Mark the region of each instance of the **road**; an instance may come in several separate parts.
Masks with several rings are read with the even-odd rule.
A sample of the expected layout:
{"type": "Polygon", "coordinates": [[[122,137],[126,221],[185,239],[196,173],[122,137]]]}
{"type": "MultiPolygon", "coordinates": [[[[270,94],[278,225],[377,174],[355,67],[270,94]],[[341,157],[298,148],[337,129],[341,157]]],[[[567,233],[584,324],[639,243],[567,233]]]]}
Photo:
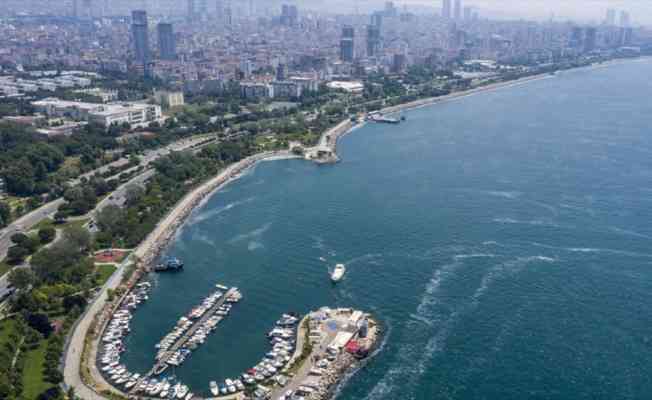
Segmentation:
{"type": "MultiPolygon", "coordinates": [[[[0,231],[0,260],[6,258],[8,250],[12,245],[11,236],[16,233],[29,231],[43,220],[54,215],[60,206],[66,202],[63,198],[59,198],[43,205],[18,219],[0,231]]],[[[146,151],[140,158],[141,162],[140,166],[148,167],[153,162],[174,151],[182,151],[192,148],[197,151],[206,145],[201,143],[214,136],[208,134],[180,140],[160,149],[146,151]]],[[[102,200],[91,213],[91,218],[99,211],[112,204],[120,207],[124,204],[127,188],[132,185],[142,185],[154,174],[153,170],[145,170],[142,174],[135,176],[126,183],[120,186],[108,197],[102,200]]],[[[0,299],[8,291],[8,273],[0,277],[0,299]]],[[[82,175],[88,178],[96,173],[108,170],[108,165],[82,175]]],[[[81,181],[81,177],[68,182],[72,185],[78,185],[81,181]]],[[[115,166],[120,162],[122,166],[127,162],[125,158],[110,164],[115,166]]],[[[139,167],[134,167],[120,173],[131,171],[139,167]]]]}
{"type": "Polygon", "coordinates": [[[64,384],[66,388],[74,387],[76,396],[85,400],[107,400],[102,396],[98,395],[95,391],[84,384],[80,374],[81,359],[86,335],[95,315],[101,311],[107,299],[108,289],[116,289],[120,284],[127,265],[131,262],[131,256],[128,256],[122,263],[114,274],[109,279],[100,291],[95,300],[90,303],[85,312],[74,327],[66,348],[64,352],[64,384]]]}

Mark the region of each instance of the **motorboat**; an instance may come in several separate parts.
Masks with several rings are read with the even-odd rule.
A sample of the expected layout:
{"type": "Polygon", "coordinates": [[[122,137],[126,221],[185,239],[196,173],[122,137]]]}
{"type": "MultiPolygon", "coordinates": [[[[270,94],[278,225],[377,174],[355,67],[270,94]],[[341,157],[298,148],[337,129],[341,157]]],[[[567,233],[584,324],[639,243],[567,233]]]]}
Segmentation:
{"type": "Polygon", "coordinates": [[[342,280],[346,271],[344,264],[337,264],[331,275],[331,282],[336,283],[342,280]]]}
{"type": "Polygon", "coordinates": [[[211,381],[209,385],[210,386],[210,390],[213,396],[218,396],[219,394],[219,389],[217,384],[215,381],[211,381]]]}

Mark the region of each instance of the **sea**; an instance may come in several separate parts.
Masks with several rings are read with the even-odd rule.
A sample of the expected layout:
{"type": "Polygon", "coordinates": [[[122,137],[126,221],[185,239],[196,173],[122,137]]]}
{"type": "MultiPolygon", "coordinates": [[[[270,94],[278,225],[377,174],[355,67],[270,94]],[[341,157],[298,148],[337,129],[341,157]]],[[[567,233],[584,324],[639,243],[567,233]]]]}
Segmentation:
{"type": "Polygon", "coordinates": [[[324,307],[354,307],[374,314],[385,330],[382,344],[372,360],[338,387],[338,400],[441,399],[652,399],[652,100],[652,60],[639,60],[602,67],[579,69],[406,112],[407,120],[399,125],[370,124],[354,130],[339,142],[340,164],[321,166],[302,160],[265,161],[218,192],[188,218],[165,254],[185,261],[183,273],[151,275],[153,286],[149,301],[136,311],[123,360],[131,371],[143,373],[152,367],[157,342],[219,283],[238,287],[245,298],[181,367],[169,371],[199,394],[208,395],[209,381],[235,377],[259,362],[270,348],[265,335],[284,312],[304,313],[324,307]],[[338,262],[347,265],[345,280],[335,286],[329,280],[329,272],[338,262]]]}

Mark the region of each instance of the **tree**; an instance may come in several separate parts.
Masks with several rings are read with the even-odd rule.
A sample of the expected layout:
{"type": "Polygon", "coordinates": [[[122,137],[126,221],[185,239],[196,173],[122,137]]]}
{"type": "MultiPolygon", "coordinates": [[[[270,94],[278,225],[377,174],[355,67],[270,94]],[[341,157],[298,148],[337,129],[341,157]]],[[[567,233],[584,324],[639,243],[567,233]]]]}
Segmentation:
{"type": "Polygon", "coordinates": [[[33,273],[29,269],[23,268],[14,268],[10,273],[8,279],[10,284],[14,287],[19,290],[23,290],[29,288],[29,286],[33,284],[35,278],[33,273]]]}
{"type": "Polygon", "coordinates": [[[23,247],[19,246],[13,246],[8,249],[7,257],[10,263],[17,264],[23,262],[30,253],[28,250],[23,247]]]}
{"type": "Polygon", "coordinates": [[[4,202],[0,202],[0,227],[4,227],[8,225],[11,221],[11,209],[9,205],[4,202]]]}
{"type": "Polygon", "coordinates": [[[16,233],[11,236],[11,241],[15,244],[21,246],[25,244],[29,239],[29,238],[26,234],[22,233],[16,233]]]}
{"type": "Polygon", "coordinates": [[[54,216],[54,220],[55,224],[64,224],[67,220],[68,215],[67,215],[65,211],[62,210],[58,210],[55,214],[54,216]]]}
{"type": "Polygon", "coordinates": [[[43,228],[38,231],[38,235],[41,242],[41,243],[46,244],[52,242],[56,236],[56,229],[52,227],[45,227],[47,228],[43,228]]]}
{"type": "Polygon", "coordinates": [[[42,334],[46,338],[53,332],[53,328],[49,319],[44,313],[29,313],[25,318],[28,325],[42,334]]]}
{"type": "Polygon", "coordinates": [[[80,251],[84,252],[88,250],[91,244],[91,237],[89,232],[85,228],[78,226],[70,226],[65,229],[63,233],[64,240],[67,241],[77,247],[80,251]]]}

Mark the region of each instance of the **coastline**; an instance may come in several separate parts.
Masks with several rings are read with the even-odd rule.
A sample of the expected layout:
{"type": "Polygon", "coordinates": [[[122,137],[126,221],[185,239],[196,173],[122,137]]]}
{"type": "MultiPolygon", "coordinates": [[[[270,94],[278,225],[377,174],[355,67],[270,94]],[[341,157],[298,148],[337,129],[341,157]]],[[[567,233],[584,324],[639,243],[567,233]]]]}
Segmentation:
{"type": "Polygon", "coordinates": [[[183,225],[194,210],[202,205],[216,192],[237,179],[244,173],[260,162],[277,160],[299,158],[287,150],[281,150],[252,155],[229,166],[214,177],[203,183],[186,195],[174,206],[140,245],[134,250],[134,255],[139,261],[142,267],[148,267],[160,254],[174,237],[178,229],[183,225]]]}

